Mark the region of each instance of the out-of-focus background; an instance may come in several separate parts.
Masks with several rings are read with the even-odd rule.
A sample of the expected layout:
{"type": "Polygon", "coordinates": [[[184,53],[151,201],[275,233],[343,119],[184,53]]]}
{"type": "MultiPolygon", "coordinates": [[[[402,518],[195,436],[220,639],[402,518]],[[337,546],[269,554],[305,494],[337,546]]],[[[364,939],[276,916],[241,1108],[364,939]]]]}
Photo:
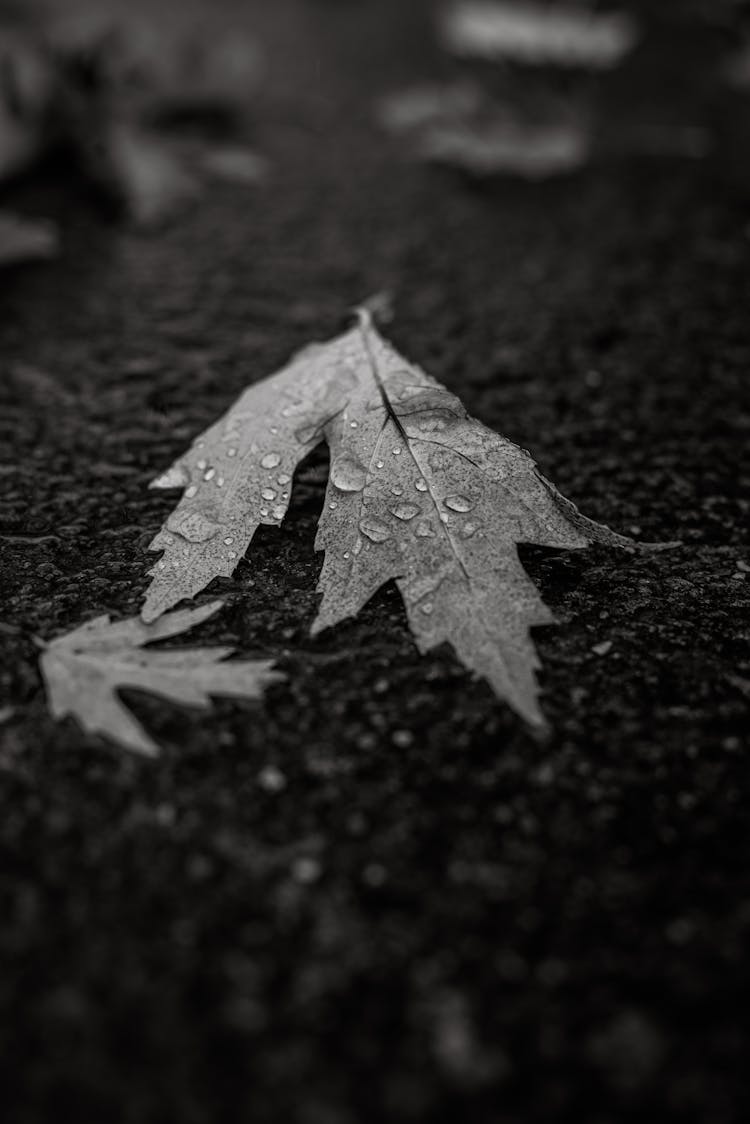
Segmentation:
{"type": "Polygon", "coordinates": [[[748,891],[748,505],[750,206],[750,20],[746,3],[716,0],[588,6],[321,0],[90,3],[0,4],[0,1110],[4,1124],[146,1124],[431,1122],[674,1121],[732,1124],[747,1120],[748,891]],[[589,515],[639,538],[683,543],[664,555],[521,553],[560,626],[537,632],[551,739],[541,744],[444,650],[418,656],[395,588],[383,589],[356,619],[311,640],[320,557],[312,549],[327,467],[323,451],[300,468],[284,528],[262,528],[232,580],[216,584],[231,605],[200,634],[279,661],[289,678],[260,708],[225,702],[199,718],[137,693],[127,700],[166,749],[158,762],[140,763],[48,716],[38,676],[36,637],[48,639],[99,613],[136,614],[147,582],[148,544],[174,500],[146,487],[250,383],[278,368],[296,348],[340,331],[353,304],[388,292],[394,319],[384,327],[402,351],[457,393],[474,416],[531,450],[544,472],[589,515]]]}

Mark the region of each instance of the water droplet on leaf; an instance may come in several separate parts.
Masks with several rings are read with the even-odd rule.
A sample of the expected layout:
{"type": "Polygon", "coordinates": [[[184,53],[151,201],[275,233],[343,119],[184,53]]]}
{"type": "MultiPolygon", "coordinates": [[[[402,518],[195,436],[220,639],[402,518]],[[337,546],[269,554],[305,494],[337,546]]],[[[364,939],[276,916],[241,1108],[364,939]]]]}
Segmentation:
{"type": "Polygon", "coordinates": [[[281,458],[279,454],[275,452],[271,452],[262,457],[260,462],[261,466],[266,469],[271,469],[276,467],[281,463],[281,458]]]}
{"type": "Polygon", "coordinates": [[[175,513],[168,521],[168,528],[177,533],[190,542],[198,543],[208,541],[216,535],[220,528],[218,524],[199,513],[183,514],[175,513]]]}
{"type": "Polygon", "coordinates": [[[378,543],[386,542],[391,536],[391,532],[387,525],[382,521],[373,517],[369,517],[362,520],[359,525],[360,531],[373,542],[378,543]]]}
{"type": "Polygon", "coordinates": [[[392,510],[392,514],[401,520],[408,521],[415,517],[422,510],[416,505],[407,503],[403,503],[395,506],[392,510]]]}
{"type": "Polygon", "coordinates": [[[444,503],[450,510],[462,513],[470,511],[475,506],[473,502],[463,495],[453,495],[445,498],[444,503]]]}
{"type": "Polygon", "coordinates": [[[331,481],[335,487],[342,491],[349,492],[359,492],[364,488],[367,477],[366,467],[355,457],[346,453],[336,458],[331,467],[330,476],[331,481]]]}

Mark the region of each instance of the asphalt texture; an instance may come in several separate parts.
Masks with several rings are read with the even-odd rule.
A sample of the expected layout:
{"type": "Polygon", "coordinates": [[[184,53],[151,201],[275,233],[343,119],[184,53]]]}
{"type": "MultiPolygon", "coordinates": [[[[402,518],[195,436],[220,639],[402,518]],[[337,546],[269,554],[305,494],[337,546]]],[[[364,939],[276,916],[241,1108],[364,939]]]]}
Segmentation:
{"type": "Polygon", "coordinates": [[[272,163],[265,186],[219,185],[163,232],[143,235],[110,218],[66,167],[48,167],[4,190],[0,203],[62,222],[61,259],[5,271],[0,279],[0,555],[0,1116],[5,1124],[418,1124],[462,1120],[477,1124],[617,1124],[621,1121],[736,1124],[749,1118],[750,882],[748,439],[750,432],[750,98],[723,85],[720,68],[733,36],[717,17],[732,5],[643,5],[648,35],[620,72],[585,85],[609,141],[604,155],[575,176],[529,185],[505,178],[470,184],[460,173],[423,166],[374,123],[373,100],[411,83],[464,72],[435,46],[426,4],[281,1],[235,8],[257,35],[267,62],[245,135],[272,163]],[[525,564],[560,623],[537,632],[550,740],[540,742],[445,650],[418,656],[395,587],[384,588],[355,619],[311,640],[320,558],[312,548],[328,464],[322,452],[301,467],[284,527],[261,530],[233,578],[210,587],[228,606],[195,637],[275,660],[288,677],[260,705],[221,701],[205,716],[134,693],[126,701],[164,748],[159,761],[143,761],[48,715],[35,645],[104,612],[120,618],[138,612],[153,559],[145,548],[174,501],[146,485],[251,382],[273,371],[303,344],[338,333],[355,303],[386,289],[396,313],[386,330],[399,348],[458,394],[472,414],[532,451],[543,471],[590,516],[643,539],[683,543],[669,553],[638,555],[600,549],[565,554],[523,547],[525,564]],[[713,144],[703,159],[617,148],[628,120],[705,127],[713,144]]]}

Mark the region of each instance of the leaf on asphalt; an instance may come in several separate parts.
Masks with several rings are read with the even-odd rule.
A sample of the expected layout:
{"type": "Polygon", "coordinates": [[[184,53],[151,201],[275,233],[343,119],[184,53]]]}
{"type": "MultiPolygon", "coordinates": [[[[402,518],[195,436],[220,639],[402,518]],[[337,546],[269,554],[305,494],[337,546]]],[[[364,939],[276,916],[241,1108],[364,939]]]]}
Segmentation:
{"type": "Polygon", "coordinates": [[[449,122],[462,123],[482,110],[486,101],[485,95],[475,83],[464,81],[442,84],[437,83],[413,86],[383,98],[378,105],[377,115],[381,125],[389,132],[407,136],[434,126],[443,126],[449,122]]]}
{"type": "Polygon", "coordinates": [[[495,61],[511,61],[523,64],[604,70],[615,67],[636,44],[639,29],[630,15],[618,12],[597,13],[578,6],[509,0],[459,0],[446,10],[442,22],[442,37],[445,45],[453,54],[495,61]]]}
{"type": "Polygon", "coordinates": [[[104,188],[113,199],[119,203],[137,227],[148,229],[174,218],[185,205],[196,197],[199,191],[198,181],[188,170],[180,156],[158,134],[124,124],[106,123],[103,143],[97,145],[95,136],[90,136],[82,147],[86,154],[86,166],[90,178],[104,188]]]}
{"type": "Polygon", "coordinates": [[[508,175],[534,180],[572,173],[592,161],[609,161],[632,157],[703,159],[712,150],[712,135],[704,128],[672,121],[622,122],[616,130],[597,128],[595,110],[577,100],[537,91],[532,99],[493,96],[473,83],[462,82],[415,86],[385,97],[377,106],[377,118],[384,129],[403,140],[414,157],[458,168],[474,177],[508,175]]]}
{"type": "Polygon", "coordinates": [[[47,52],[32,37],[13,27],[0,27],[0,183],[26,169],[39,154],[43,147],[52,85],[52,70],[47,52]]]}
{"type": "Polygon", "coordinates": [[[147,116],[200,113],[208,109],[229,115],[246,110],[262,72],[262,58],[257,43],[235,25],[217,31],[215,20],[210,28],[204,27],[186,11],[174,6],[152,7],[147,16],[113,10],[106,5],[98,4],[81,12],[56,9],[48,22],[47,38],[64,58],[95,58],[105,83],[120,105],[147,116]]]}
{"type": "Polygon", "coordinates": [[[318,587],[323,596],[312,632],[316,633],[356,614],[385,582],[396,580],[417,645],[424,652],[447,640],[467,667],[480,675],[531,724],[543,724],[535,675],[538,662],[529,629],[553,620],[519,562],[517,543],[580,549],[593,541],[625,548],[639,545],[585,518],[540,474],[528,453],[468,416],[458,398],[394,350],[374,328],[369,313],[361,311],[358,326],[326,344],[307,347],[281,371],[245,391],[233,407],[154,483],[155,488],[183,489],[182,499],[150,546],[164,555],[154,568],[142,618],[150,622],[182,599],[194,596],[216,577],[231,575],[260,525],[279,526],[287,513],[294,469],[318,443],[328,442],[331,455],[329,482],[315,546],[326,553],[318,587]]]}
{"type": "Polygon", "coordinates": [[[235,27],[217,35],[216,31],[201,37],[197,34],[185,41],[181,51],[174,56],[171,70],[162,70],[155,86],[164,112],[189,112],[194,109],[201,111],[207,108],[230,114],[241,114],[247,110],[263,70],[261,54],[256,42],[235,27]]]}
{"type": "Polygon", "coordinates": [[[53,258],[59,254],[59,233],[55,224],[49,221],[23,218],[11,212],[0,211],[0,267],[53,258]]]}
{"type": "Polygon", "coordinates": [[[203,709],[210,708],[212,696],[259,699],[266,688],[284,677],[271,669],[272,660],[223,662],[234,650],[227,647],[182,648],[143,651],[144,646],[181,634],[209,619],[222,607],[220,600],[193,610],[181,610],[165,615],[156,624],[146,625],[139,617],[112,623],[108,616],[100,616],[47,644],[40,661],[51,713],[57,720],[72,715],[88,733],[101,734],[125,748],[145,756],[157,756],[159,748],[118,698],[117,692],[124,688],[145,691],[174,702],[203,709]]]}
{"type": "Polygon", "coordinates": [[[388,97],[379,106],[379,119],[387,130],[405,138],[414,154],[421,159],[451,165],[478,177],[507,174],[534,180],[572,172],[586,163],[590,154],[591,134],[588,119],[580,110],[576,112],[558,97],[536,108],[533,117],[528,111],[493,99],[472,84],[462,82],[443,86],[418,86],[388,97]]]}
{"type": "Polygon", "coordinates": [[[197,196],[207,175],[245,184],[260,182],[262,160],[247,150],[228,149],[225,141],[216,142],[210,127],[216,114],[236,118],[247,110],[259,74],[259,57],[256,45],[234,29],[218,35],[162,26],[156,16],[146,21],[116,16],[107,5],[70,17],[58,12],[41,31],[0,30],[0,180],[26,170],[41,156],[53,151],[73,159],[93,185],[140,227],[152,227],[178,215],[186,203],[197,196]],[[180,131],[170,128],[176,117],[180,119],[180,131]]]}
{"type": "Polygon", "coordinates": [[[509,118],[499,117],[496,121],[468,129],[449,127],[431,130],[423,139],[419,149],[421,155],[426,159],[460,168],[474,176],[480,177],[508,173],[530,180],[539,180],[572,172],[584,165],[589,155],[590,141],[587,131],[574,123],[542,124],[520,123],[509,118]]]}

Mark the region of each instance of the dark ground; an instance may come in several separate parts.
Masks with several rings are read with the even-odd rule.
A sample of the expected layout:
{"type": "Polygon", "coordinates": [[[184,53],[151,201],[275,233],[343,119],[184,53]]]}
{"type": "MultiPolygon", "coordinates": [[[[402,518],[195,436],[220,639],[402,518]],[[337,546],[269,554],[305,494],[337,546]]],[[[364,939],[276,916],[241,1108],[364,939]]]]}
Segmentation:
{"type": "Polygon", "coordinates": [[[664,5],[644,48],[595,95],[615,147],[621,115],[632,112],[712,127],[718,147],[705,161],[614,153],[575,177],[530,187],[505,181],[471,187],[458,175],[417,166],[372,124],[372,97],[454,69],[435,49],[418,4],[278,2],[249,9],[268,62],[250,137],[274,162],[266,188],[220,187],[164,234],[143,236],[112,224],[59,168],[5,192],[4,203],[62,219],[65,245],[61,261],[4,272],[0,300],[2,387],[2,574],[0,705],[13,707],[0,728],[2,1124],[219,1124],[309,1124],[677,1121],[728,1124],[749,1119],[750,769],[746,738],[749,688],[747,534],[750,229],[750,100],[723,91],[716,72],[726,33],[664,5]],[[390,288],[398,315],[387,331],[403,351],[458,393],[473,414],[530,449],[548,475],[591,516],[648,539],[682,539],[682,548],[660,556],[526,551],[527,566],[562,625],[538,633],[552,741],[542,745],[445,651],[418,658],[395,589],[384,589],[355,621],[310,640],[318,566],[312,544],[326,470],[323,456],[302,469],[286,526],[262,531],[226,591],[230,607],[200,634],[278,659],[290,678],[259,707],[223,702],[200,718],[140,695],[128,701],[166,748],[158,763],[142,763],[47,716],[32,636],[50,637],[97,613],[135,614],[146,586],[147,544],[174,500],[145,487],[240,391],[310,340],[338,332],[352,303],[390,288]],[[287,779],[276,792],[270,764],[287,779]]]}

